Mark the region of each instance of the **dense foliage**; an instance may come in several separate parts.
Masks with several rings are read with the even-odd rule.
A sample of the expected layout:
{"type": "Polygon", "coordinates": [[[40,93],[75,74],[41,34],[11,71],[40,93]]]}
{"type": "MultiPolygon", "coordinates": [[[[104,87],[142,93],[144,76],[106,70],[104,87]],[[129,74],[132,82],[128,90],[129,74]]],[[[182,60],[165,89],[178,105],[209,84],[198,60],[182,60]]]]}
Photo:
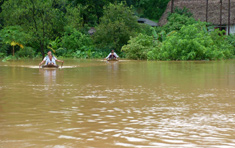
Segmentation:
{"type": "Polygon", "coordinates": [[[23,30],[20,26],[7,26],[9,27],[4,27],[1,31],[0,29],[1,43],[3,44],[7,44],[12,46],[12,53],[13,57],[15,53],[15,47],[17,46],[21,48],[24,48],[23,44],[26,44],[29,38],[29,37],[23,30]]]}
{"type": "Polygon", "coordinates": [[[226,36],[226,39],[230,45],[231,44],[234,48],[234,54],[235,52],[235,34],[230,34],[232,35],[226,36]]]}
{"type": "Polygon", "coordinates": [[[81,12],[83,20],[84,20],[83,25],[86,24],[93,26],[100,22],[100,18],[102,17],[104,13],[103,8],[104,6],[108,6],[111,3],[116,3],[125,2],[129,7],[132,6],[135,10],[136,15],[137,15],[140,17],[144,17],[156,20],[160,19],[161,16],[165,10],[165,9],[167,5],[170,0],[69,0],[69,2],[73,5],[81,4],[83,8],[83,9],[81,12]]]}
{"type": "Polygon", "coordinates": [[[184,26],[177,32],[174,33],[167,37],[165,41],[162,42],[161,48],[156,48],[151,52],[149,52],[149,59],[154,60],[210,60],[223,59],[230,58],[233,54],[233,48],[224,38],[221,31],[217,30],[213,32],[208,32],[206,27],[204,23],[199,22],[192,25],[184,26]]]}
{"type": "Polygon", "coordinates": [[[175,19],[170,19],[166,26],[176,20],[181,20],[183,16],[184,22],[191,22],[183,26],[181,22],[182,27],[180,28],[175,27],[174,29],[168,29],[172,32],[166,33],[164,30],[157,34],[153,28],[153,38],[150,36],[146,36],[140,35],[135,38],[131,38],[128,45],[122,47],[123,51],[125,51],[129,58],[134,59],[162,60],[211,60],[224,59],[231,58],[234,53],[234,48],[231,44],[232,39],[225,40],[223,35],[223,31],[216,30],[211,32],[209,32],[207,27],[205,23],[198,21],[193,20],[192,18],[176,14],[173,14],[169,17],[173,17],[175,19]],[[147,57],[145,56],[147,52],[147,57]]]}
{"type": "Polygon", "coordinates": [[[168,21],[166,25],[164,25],[162,29],[166,31],[167,32],[176,31],[180,30],[183,26],[193,25],[192,24],[196,23],[196,21],[193,17],[189,17],[184,15],[181,15],[177,13],[175,13],[171,14],[168,18],[168,21]]]}
{"type": "Polygon", "coordinates": [[[36,49],[39,48],[42,54],[44,55],[44,51],[46,46],[48,43],[49,39],[58,36],[61,31],[62,27],[61,26],[65,25],[66,21],[64,21],[62,11],[56,8],[57,5],[63,5],[63,3],[58,0],[57,1],[53,1],[49,0],[45,2],[40,0],[33,0],[35,1],[27,0],[16,1],[14,0],[8,0],[3,3],[1,16],[4,20],[4,26],[21,26],[26,33],[30,35],[31,42],[30,40],[29,42],[30,46],[36,49]]]}
{"type": "MultiPolygon", "coordinates": [[[[156,20],[160,19],[161,16],[164,12],[168,3],[171,0],[136,0],[134,4],[133,3],[134,7],[135,5],[136,11],[140,17],[146,17],[151,19],[156,20]]],[[[133,1],[135,0],[131,0],[133,1]]]]}
{"type": "Polygon", "coordinates": [[[154,20],[158,20],[164,11],[169,0],[86,0],[21,0],[17,1],[13,0],[0,0],[0,58],[9,59],[43,57],[48,50],[52,50],[55,56],[81,58],[99,58],[104,57],[113,49],[122,57],[142,60],[146,59],[151,60],[210,60],[230,58],[235,52],[234,35],[223,37],[223,32],[216,30],[208,32],[210,25],[203,22],[197,21],[193,18],[191,13],[185,8],[183,9],[175,8],[174,13],[168,15],[168,23],[161,27],[152,28],[149,25],[137,23],[137,17],[146,17],[154,20]]]}
{"type": "Polygon", "coordinates": [[[123,45],[125,45],[130,38],[130,36],[135,36],[136,32],[140,29],[140,27],[137,21],[137,17],[134,16],[133,13],[130,8],[123,3],[115,4],[111,4],[110,2],[109,6],[105,7],[104,10],[104,15],[101,19],[101,20],[100,24],[96,27],[97,30],[94,36],[94,40],[98,47],[103,48],[101,47],[106,47],[117,50],[120,50],[123,45]]]}
{"type": "Polygon", "coordinates": [[[128,41],[128,45],[124,45],[122,48],[122,51],[126,52],[126,57],[131,59],[142,60],[147,59],[147,55],[148,51],[152,49],[154,45],[153,42],[153,37],[151,36],[145,35],[140,33],[137,37],[134,38],[130,37],[132,38],[128,41]]]}

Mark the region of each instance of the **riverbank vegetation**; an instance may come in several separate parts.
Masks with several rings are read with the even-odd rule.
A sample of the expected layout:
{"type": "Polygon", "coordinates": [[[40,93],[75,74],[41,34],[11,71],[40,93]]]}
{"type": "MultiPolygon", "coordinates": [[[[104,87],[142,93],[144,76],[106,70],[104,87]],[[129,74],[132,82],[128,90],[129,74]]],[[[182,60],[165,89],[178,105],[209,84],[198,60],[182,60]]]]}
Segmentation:
{"type": "Polygon", "coordinates": [[[13,1],[15,0],[0,0],[0,58],[4,58],[4,60],[23,58],[42,58],[49,49],[58,57],[71,58],[104,58],[113,48],[122,58],[145,60],[213,60],[230,58],[234,55],[235,43],[235,36],[224,36],[224,31],[215,30],[211,30],[211,24],[195,20],[187,9],[180,9],[176,8],[174,13],[168,15],[168,23],[161,27],[152,27],[145,24],[139,24],[136,20],[140,17],[145,17],[157,21],[161,16],[164,11],[169,0],[97,0],[86,1],[80,0],[48,0],[44,1],[38,0],[33,1],[29,0],[13,1]]]}

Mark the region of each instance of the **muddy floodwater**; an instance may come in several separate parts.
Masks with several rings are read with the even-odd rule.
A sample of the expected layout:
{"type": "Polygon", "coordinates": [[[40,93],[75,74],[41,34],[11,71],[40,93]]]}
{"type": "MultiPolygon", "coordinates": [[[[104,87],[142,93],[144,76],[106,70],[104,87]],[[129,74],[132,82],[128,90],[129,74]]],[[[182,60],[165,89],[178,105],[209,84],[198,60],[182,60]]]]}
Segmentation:
{"type": "Polygon", "coordinates": [[[235,147],[235,60],[217,61],[162,62],[156,61],[131,61],[125,60],[117,62],[105,62],[101,60],[65,60],[64,66],[59,69],[38,69],[39,60],[21,60],[17,61],[0,62],[0,148],[76,148],[74,147],[103,148],[136,147],[141,148],[150,147],[154,148],[171,147],[222,147],[235,147]]]}

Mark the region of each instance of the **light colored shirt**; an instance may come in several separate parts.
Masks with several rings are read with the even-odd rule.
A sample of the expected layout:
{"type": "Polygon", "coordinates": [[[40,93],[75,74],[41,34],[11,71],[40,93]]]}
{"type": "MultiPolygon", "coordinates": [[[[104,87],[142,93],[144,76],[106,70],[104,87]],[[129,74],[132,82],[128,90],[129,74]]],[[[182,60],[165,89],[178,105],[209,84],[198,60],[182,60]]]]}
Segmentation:
{"type": "MultiPolygon", "coordinates": [[[[49,60],[49,56],[47,55],[48,56],[44,57],[43,61],[47,61],[48,58],[49,60]]],[[[54,59],[56,62],[57,58],[53,56],[52,59],[54,59]]]]}
{"type": "Polygon", "coordinates": [[[55,58],[52,58],[52,60],[50,60],[49,56],[46,60],[46,65],[49,65],[47,64],[54,63],[52,64],[56,65],[55,58]]]}
{"type": "MultiPolygon", "coordinates": [[[[117,59],[119,57],[114,51],[114,55],[117,59]]],[[[108,59],[111,54],[111,53],[105,58],[108,59]]]]}

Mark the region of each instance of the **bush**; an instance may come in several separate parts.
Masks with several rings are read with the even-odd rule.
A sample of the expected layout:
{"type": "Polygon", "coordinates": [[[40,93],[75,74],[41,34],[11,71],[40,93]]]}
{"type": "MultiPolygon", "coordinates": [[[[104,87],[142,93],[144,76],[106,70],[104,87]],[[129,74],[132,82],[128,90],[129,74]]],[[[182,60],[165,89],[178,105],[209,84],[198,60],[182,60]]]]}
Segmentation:
{"type": "MultiPolygon", "coordinates": [[[[231,44],[234,48],[235,50],[235,34],[230,35],[226,36],[226,40],[227,40],[229,44],[231,44]]],[[[235,51],[234,52],[235,54],[235,51]]]]}
{"type": "Polygon", "coordinates": [[[126,54],[126,57],[131,59],[140,60],[147,59],[147,55],[148,51],[149,51],[153,48],[154,44],[154,42],[153,44],[154,38],[151,36],[146,35],[142,34],[140,34],[136,37],[134,38],[130,37],[132,38],[128,41],[128,44],[123,46],[122,49],[126,54]]]}
{"type": "Polygon", "coordinates": [[[0,39],[0,58],[2,58],[7,55],[7,50],[8,50],[10,45],[6,44],[3,43],[1,37],[0,39]]]}
{"type": "Polygon", "coordinates": [[[19,51],[16,52],[15,56],[18,57],[24,57],[33,58],[35,54],[35,50],[32,49],[34,48],[28,47],[24,47],[24,48],[19,50],[19,51]]]}
{"type": "MultiPolygon", "coordinates": [[[[177,7],[174,9],[174,13],[173,14],[177,14],[183,15],[189,17],[193,17],[193,14],[185,7],[182,9],[177,7]]],[[[169,12],[168,14],[168,18],[171,14],[172,16],[172,13],[169,12]]]]}
{"type": "Polygon", "coordinates": [[[140,33],[145,34],[151,36],[152,34],[152,30],[156,28],[154,27],[149,26],[151,25],[144,24],[140,24],[140,33]]]}
{"type": "Polygon", "coordinates": [[[61,48],[56,49],[56,53],[54,53],[58,56],[62,56],[65,57],[67,53],[67,50],[66,49],[61,47],[61,48]]]}
{"type": "Polygon", "coordinates": [[[18,59],[14,56],[11,55],[4,57],[5,58],[1,61],[5,62],[10,60],[14,60],[18,59]]]}
{"type": "Polygon", "coordinates": [[[161,48],[158,48],[148,53],[148,59],[161,60],[210,60],[223,59],[230,58],[233,54],[233,47],[225,40],[224,39],[223,32],[216,30],[212,32],[208,32],[205,23],[199,22],[197,23],[192,25],[184,26],[180,29],[180,31],[173,33],[169,36],[167,37],[165,41],[162,42],[162,44],[161,48]]]}
{"type": "Polygon", "coordinates": [[[178,31],[184,26],[192,25],[192,24],[196,23],[196,21],[193,17],[189,17],[185,15],[181,15],[177,13],[175,13],[171,14],[168,18],[168,20],[167,24],[162,27],[162,29],[166,31],[167,33],[173,31],[178,31]]]}

